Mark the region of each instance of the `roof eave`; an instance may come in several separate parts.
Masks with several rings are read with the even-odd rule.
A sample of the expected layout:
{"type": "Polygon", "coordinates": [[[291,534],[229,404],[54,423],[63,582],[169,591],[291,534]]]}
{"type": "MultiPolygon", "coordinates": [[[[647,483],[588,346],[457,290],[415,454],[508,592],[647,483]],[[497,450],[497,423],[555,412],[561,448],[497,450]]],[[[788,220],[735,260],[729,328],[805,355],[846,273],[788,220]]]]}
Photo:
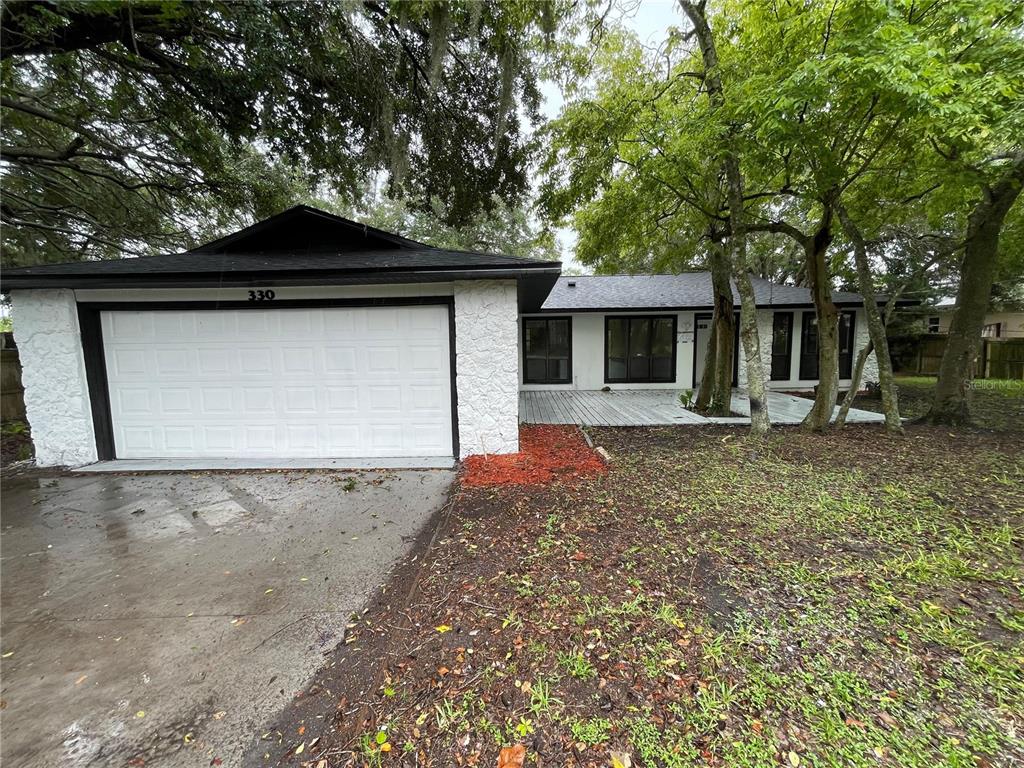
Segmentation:
{"type": "Polygon", "coordinates": [[[560,262],[538,262],[511,267],[480,267],[467,269],[397,270],[342,271],[334,270],[314,270],[210,273],[199,275],[195,273],[141,273],[116,275],[58,274],[34,275],[0,275],[0,293],[8,293],[12,290],[40,289],[143,288],[190,288],[221,287],[349,285],[449,282],[459,280],[508,279],[542,278],[542,282],[550,284],[544,294],[545,299],[561,271],[560,262]]]}

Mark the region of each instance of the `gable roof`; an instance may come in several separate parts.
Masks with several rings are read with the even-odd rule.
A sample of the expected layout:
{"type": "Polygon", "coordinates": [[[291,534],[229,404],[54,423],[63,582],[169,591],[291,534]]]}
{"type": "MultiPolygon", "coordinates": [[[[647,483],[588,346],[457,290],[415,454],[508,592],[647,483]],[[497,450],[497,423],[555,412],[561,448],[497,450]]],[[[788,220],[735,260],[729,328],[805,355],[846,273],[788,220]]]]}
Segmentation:
{"type": "MultiPolygon", "coordinates": [[[[711,309],[713,305],[713,290],[710,271],[666,275],[631,275],[561,276],[541,307],[544,312],[621,310],[626,311],[711,309]]],[[[758,307],[813,307],[810,289],[796,286],[775,284],[757,277],[751,277],[758,307]]],[[[832,295],[833,301],[837,306],[860,306],[863,302],[861,295],[852,292],[834,291],[832,295]]],[[[734,306],[739,307],[740,303],[738,294],[733,284],[734,306]]]]}
{"type": "Polygon", "coordinates": [[[518,280],[521,305],[536,310],[560,273],[561,263],[498,254],[437,248],[306,206],[296,206],[240,231],[185,252],[141,257],[32,266],[5,270],[0,277],[0,291],[24,288],[103,288],[318,285],[427,282],[505,278],[518,280]]]}
{"type": "Polygon", "coordinates": [[[339,252],[397,248],[430,249],[430,245],[413,240],[309,206],[300,204],[228,235],[191,249],[189,253],[262,252],[270,250],[326,250],[339,252]]]}

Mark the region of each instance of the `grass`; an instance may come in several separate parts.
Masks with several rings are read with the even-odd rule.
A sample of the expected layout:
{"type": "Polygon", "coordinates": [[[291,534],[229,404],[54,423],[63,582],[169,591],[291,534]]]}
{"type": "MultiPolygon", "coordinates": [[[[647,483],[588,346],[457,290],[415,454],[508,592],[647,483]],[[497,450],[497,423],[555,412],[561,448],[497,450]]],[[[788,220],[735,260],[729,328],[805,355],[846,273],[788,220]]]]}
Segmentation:
{"type": "MultiPolygon", "coordinates": [[[[976,379],[971,382],[968,392],[968,406],[972,419],[979,428],[1000,431],[1024,431],[1024,381],[1014,380],[976,379]]],[[[932,402],[936,381],[935,377],[921,376],[897,376],[901,416],[913,420],[922,417],[928,410],[932,402]]],[[[881,401],[876,397],[859,395],[852,407],[881,413],[881,401]]]]}
{"type": "MultiPolygon", "coordinates": [[[[818,437],[779,429],[763,444],[749,444],[739,430],[686,428],[594,430],[594,438],[614,456],[609,475],[569,485],[462,491],[429,559],[415,599],[367,623],[385,627],[407,614],[406,630],[379,633],[383,647],[366,647],[372,630],[358,630],[343,652],[364,657],[397,694],[374,699],[372,722],[387,723],[390,741],[416,753],[418,765],[495,765],[500,746],[525,743],[528,765],[607,766],[612,751],[627,753],[635,766],[904,766],[908,768],[1010,766],[1024,760],[1024,445],[1016,435],[911,427],[903,438],[890,438],[873,426],[818,437]]],[[[348,748],[356,764],[398,763],[373,748],[374,731],[337,728],[321,739],[331,755],[348,748]]],[[[336,665],[346,671],[331,702],[373,687],[352,673],[354,658],[336,665]]]]}

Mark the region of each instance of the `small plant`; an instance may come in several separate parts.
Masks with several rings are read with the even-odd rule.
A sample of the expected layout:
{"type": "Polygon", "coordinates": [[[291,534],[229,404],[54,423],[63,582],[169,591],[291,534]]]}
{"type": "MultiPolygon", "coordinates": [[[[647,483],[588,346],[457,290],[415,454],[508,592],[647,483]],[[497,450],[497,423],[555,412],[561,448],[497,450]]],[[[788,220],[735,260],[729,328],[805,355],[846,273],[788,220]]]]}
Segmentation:
{"type": "Polygon", "coordinates": [[[693,409],[696,402],[693,389],[687,389],[680,393],[679,399],[682,406],[687,409],[693,409]]]}
{"type": "Polygon", "coordinates": [[[351,492],[356,488],[357,484],[355,479],[351,477],[347,477],[342,486],[342,490],[346,492],[351,492]]]}
{"type": "Polygon", "coordinates": [[[604,743],[609,740],[611,729],[611,722],[604,718],[590,718],[588,719],[576,720],[571,723],[570,730],[575,741],[590,746],[604,743]]]}
{"type": "Polygon", "coordinates": [[[549,712],[553,706],[561,706],[563,702],[551,695],[551,687],[549,682],[540,677],[531,687],[529,709],[534,716],[540,716],[549,712]]]}
{"type": "Polygon", "coordinates": [[[534,728],[532,724],[532,721],[521,716],[519,722],[515,727],[515,733],[521,738],[525,738],[534,732],[534,728]]]}
{"type": "Polygon", "coordinates": [[[558,658],[559,665],[563,667],[569,675],[578,679],[585,680],[596,676],[597,672],[595,667],[589,662],[582,653],[559,653],[558,658]]]}

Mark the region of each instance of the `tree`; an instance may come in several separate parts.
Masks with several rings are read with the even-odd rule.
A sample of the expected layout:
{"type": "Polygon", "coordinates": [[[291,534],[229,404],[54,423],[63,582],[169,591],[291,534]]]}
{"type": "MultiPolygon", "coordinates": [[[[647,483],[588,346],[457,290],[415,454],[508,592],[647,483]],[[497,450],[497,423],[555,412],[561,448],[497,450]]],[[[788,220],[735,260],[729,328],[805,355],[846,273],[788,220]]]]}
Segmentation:
{"type": "MultiPolygon", "coordinates": [[[[667,68],[648,56],[632,34],[615,28],[605,33],[586,74],[594,84],[592,89],[571,83],[567,91],[569,100],[561,115],[546,130],[549,150],[543,162],[540,207],[549,220],[560,221],[570,217],[578,233],[576,256],[581,262],[595,266],[598,272],[676,272],[702,266],[712,272],[714,316],[708,352],[697,405],[711,414],[726,415],[730,412],[735,331],[731,265],[725,233],[728,229],[723,165],[707,160],[718,152],[715,119],[701,91],[703,80],[699,55],[687,50],[667,68]]],[[[683,40],[678,38],[672,42],[671,55],[683,40]]],[[[588,79],[577,73],[574,83],[585,83],[588,79]]]]}
{"type": "MultiPolygon", "coordinates": [[[[757,321],[757,308],[747,263],[746,242],[746,216],[744,200],[744,184],[737,147],[738,142],[734,131],[723,125],[719,130],[720,141],[719,152],[726,179],[729,228],[729,258],[741,303],[741,338],[745,354],[747,371],[747,388],[751,418],[751,433],[755,436],[763,436],[769,431],[770,421],[766,396],[764,372],[757,321]]],[[[721,76],[716,44],[705,14],[705,3],[695,4],[689,0],[680,0],[682,8],[691,21],[700,48],[704,66],[703,80],[713,112],[720,112],[727,102],[721,76]]]]}
{"type": "Polygon", "coordinates": [[[33,0],[2,5],[2,148],[5,263],[107,257],[187,246],[196,239],[198,221],[254,218],[313,186],[327,184],[351,201],[368,175],[385,173],[390,193],[424,209],[444,199],[443,218],[448,225],[463,225],[498,199],[515,204],[526,192],[529,137],[522,124],[538,121],[536,37],[549,34],[570,6],[554,2],[388,2],[340,3],[327,0],[236,2],[33,0]]]}
{"type": "Polygon", "coordinates": [[[968,217],[963,258],[956,304],[940,366],[934,401],[925,419],[933,423],[946,424],[962,424],[970,421],[966,392],[968,381],[981,344],[982,331],[991,296],[998,263],[999,237],[1005,220],[1024,187],[1024,150],[1019,150],[1004,164],[1000,163],[999,174],[995,182],[982,184],[982,195],[968,217]]]}

